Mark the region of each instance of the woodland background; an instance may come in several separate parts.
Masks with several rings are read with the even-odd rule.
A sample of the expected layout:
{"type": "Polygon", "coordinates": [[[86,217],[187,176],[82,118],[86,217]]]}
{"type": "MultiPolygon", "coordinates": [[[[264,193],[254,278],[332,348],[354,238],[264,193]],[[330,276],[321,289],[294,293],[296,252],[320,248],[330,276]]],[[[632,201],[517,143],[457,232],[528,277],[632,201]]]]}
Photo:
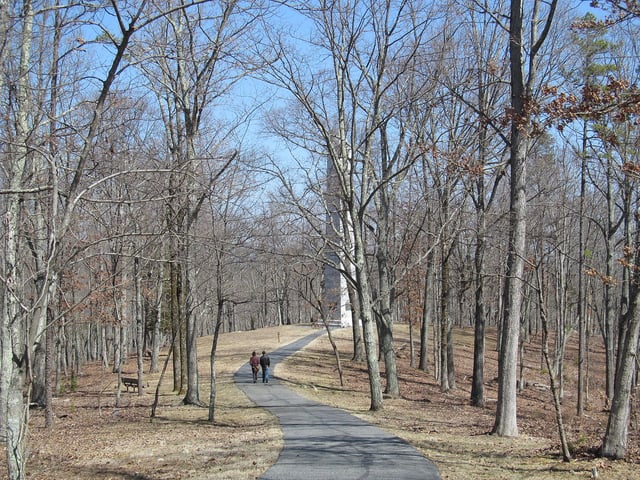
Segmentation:
{"type": "MultiPolygon", "coordinates": [[[[533,478],[539,480],[592,479],[637,480],[640,461],[640,436],[636,428],[630,434],[627,460],[614,460],[598,457],[597,451],[606,423],[605,396],[591,395],[585,414],[577,417],[575,410],[577,351],[575,337],[567,345],[568,380],[565,387],[565,407],[567,430],[573,456],[571,463],[562,461],[547,374],[541,367],[540,334],[528,340],[524,362],[529,382],[518,397],[520,434],[517,438],[490,435],[496,404],[497,369],[496,330],[488,329],[487,338],[487,405],[481,408],[469,404],[473,358],[473,328],[454,329],[458,388],[443,394],[433,374],[411,366],[408,325],[397,325],[395,339],[402,397],[386,400],[383,410],[370,411],[367,373],[362,362],[350,360],[353,344],[349,329],[333,330],[333,338],[342,357],[343,382],[341,386],[331,343],[325,334],[285,361],[276,363],[272,372],[279,382],[311,399],[343,409],[403,438],[436,464],[443,480],[521,480],[533,478]]],[[[96,362],[85,365],[77,379],[77,387],[54,397],[56,416],[54,428],[46,428],[44,410],[32,409],[28,479],[37,480],[75,479],[124,480],[138,477],[151,480],[200,479],[246,480],[259,478],[277,459],[284,440],[276,417],[257,407],[235,386],[234,373],[240,368],[240,381],[252,381],[247,355],[255,349],[272,351],[323,326],[293,325],[221,334],[218,344],[216,422],[207,421],[207,408],[183,404],[169,382],[160,382],[160,373],[146,374],[143,392],[123,392],[120,406],[116,406],[117,376],[96,362]],[[155,402],[155,418],[149,418],[155,402]]],[[[601,392],[604,367],[603,348],[591,349],[592,390],[601,392]]],[[[202,337],[198,344],[202,391],[208,393],[209,337],[202,337]]],[[[122,369],[135,376],[135,357],[131,357],[122,369]]],[[[5,474],[0,463],[0,479],[5,474]]]]}
{"type": "Polygon", "coordinates": [[[626,457],[638,368],[640,248],[638,202],[638,4],[634,1],[581,2],[531,1],[248,1],[0,1],[0,123],[0,205],[2,212],[0,422],[10,479],[26,478],[30,405],[44,408],[44,426],[54,428],[54,397],[76,385],[84,364],[98,361],[122,379],[124,358],[136,355],[135,379],[163,370],[161,347],[170,348],[172,388],[185,404],[208,406],[208,422],[216,422],[216,351],[220,333],[326,320],[332,307],[322,303],[324,268],[338,268],[347,281],[354,319],[352,359],[365,365],[371,411],[383,410],[384,399],[401,397],[393,325],[408,325],[416,339],[415,367],[433,375],[443,396],[457,388],[454,327],[474,329],[471,405],[486,406],[486,328],[497,331],[497,395],[493,430],[500,438],[519,435],[517,399],[528,383],[524,359],[528,339],[539,336],[564,459],[573,455],[563,427],[566,342],[577,340],[575,415],[583,416],[593,395],[602,395],[608,415],[599,454],[617,459],[626,457]],[[201,398],[197,340],[211,334],[208,398],[201,398]],[[602,347],[605,367],[594,391],[589,353],[602,347]]]}

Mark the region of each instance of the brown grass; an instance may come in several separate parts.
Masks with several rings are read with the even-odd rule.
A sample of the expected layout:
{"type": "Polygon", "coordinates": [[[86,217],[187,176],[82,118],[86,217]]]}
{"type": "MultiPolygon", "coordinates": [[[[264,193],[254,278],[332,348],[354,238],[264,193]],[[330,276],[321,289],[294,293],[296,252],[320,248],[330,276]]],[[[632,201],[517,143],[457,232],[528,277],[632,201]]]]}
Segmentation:
{"type": "Polygon", "coordinates": [[[640,439],[637,427],[631,430],[628,461],[611,461],[598,458],[594,455],[606,427],[602,380],[604,358],[600,350],[592,345],[590,382],[591,392],[587,413],[580,418],[575,415],[575,383],[569,380],[575,378],[575,347],[567,351],[565,393],[563,411],[569,437],[575,449],[575,460],[569,463],[562,462],[551,394],[548,389],[549,379],[541,364],[540,351],[534,340],[526,346],[525,375],[528,386],[518,397],[520,437],[502,438],[489,434],[493,425],[496,402],[497,353],[495,349],[495,338],[488,337],[485,371],[487,404],[485,408],[472,407],[469,403],[473,357],[473,333],[471,329],[457,331],[455,339],[456,389],[443,394],[432,375],[410,367],[410,352],[407,326],[396,326],[395,337],[401,381],[401,399],[385,399],[383,411],[370,412],[368,379],[364,365],[349,361],[352,351],[350,330],[341,330],[335,333],[345,373],[345,387],[340,387],[335,359],[330,358],[331,349],[326,335],[279,367],[277,374],[286,377],[302,394],[348,411],[394,433],[415,446],[436,463],[444,479],[460,480],[481,479],[526,479],[555,480],[570,478],[591,478],[595,471],[601,479],[640,479],[640,439]]]}
{"type": "MultiPolygon", "coordinates": [[[[58,417],[52,430],[43,429],[43,412],[33,410],[29,446],[28,478],[35,480],[84,479],[88,480],[145,479],[161,480],[188,479],[255,479],[275,462],[282,446],[282,437],[275,418],[252,404],[233,382],[233,373],[247,361],[253,348],[272,350],[310,332],[309,327],[280,327],[223,335],[218,347],[216,365],[217,382],[216,423],[208,423],[208,408],[181,405],[182,397],[171,391],[172,380],[165,379],[154,421],[150,421],[151,407],[159,374],[144,376],[151,386],[140,396],[136,393],[123,393],[123,407],[115,408],[116,376],[109,371],[104,371],[95,365],[87,366],[78,381],[78,391],[55,398],[55,409],[58,417]]],[[[211,337],[199,340],[201,400],[207,402],[209,398],[209,356],[211,337]]],[[[135,376],[135,359],[131,358],[124,370],[127,376],[135,376]]],[[[5,473],[0,469],[0,478],[5,473]]]]}
{"type": "MultiPolygon", "coordinates": [[[[481,409],[468,406],[472,353],[472,331],[462,330],[456,337],[457,389],[445,394],[441,393],[432,375],[409,367],[409,348],[406,329],[398,326],[396,336],[401,382],[402,399],[385,399],[384,410],[373,413],[369,411],[368,382],[364,365],[352,362],[349,330],[335,331],[345,370],[345,386],[340,388],[334,358],[325,335],[285,363],[275,366],[275,374],[305,395],[347,410],[389,430],[413,444],[436,463],[444,479],[542,479],[591,478],[594,467],[603,479],[640,479],[640,461],[638,431],[632,428],[630,439],[630,460],[614,462],[598,459],[590,453],[599,444],[606,422],[600,384],[594,379],[601,378],[601,353],[594,349],[591,355],[591,396],[587,413],[581,419],[574,415],[574,385],[566,380],[565,411],[570,440],[575,444],[578,460],[564,464],[558,454],[558,444],[550,393],[542,386],[549,383],[540,367],[539,351],[532,343],[527,350],[527,380],[530,385],[519,397],[519,421],[521,436],[509,439],[489,435],[495,409],[495,353],[488,341],[487,376],[487,406],[481,409]]],[[[86,367],[78,382],[78,390],[55,398],[55,409],[58,416],[54,428],[44,430],[42,412],[33,410],[30,430],[28,478],[42,480],[65,479],[255,479],[275,462],[282,444],[282,437],[276,421],[270,414],[254,407],[233,383],[232,373],[248,361],[251,350],[272,350],[310,332],[310,327],[289,326],[223,335],[218,349],[216,423],[207,423],[208,409],[181,405],[181,397],[170,391],[170,381],[164,381],[156,420],[150,421],[150,408],[159,375],[146,375],[151,386],[142,396],[125,392],[121,409],[114,406],[115,375],[94,365],[86,367]]],[[[201,400],[208,401],[210,338],[202,338],[199,345],[201,373],[201,400]]],[[[134,376],[135,362],[132,358],[125,368],[127,376],[134,376]]],[[[575,350],[568,351],[567,365],[571,365],[575,350]]],[[[567,378],[575,377],[572,367],[567,367],[567,378]]],[[[3,462],[0,466],[0,476],[6,475],[3,462]]]]}

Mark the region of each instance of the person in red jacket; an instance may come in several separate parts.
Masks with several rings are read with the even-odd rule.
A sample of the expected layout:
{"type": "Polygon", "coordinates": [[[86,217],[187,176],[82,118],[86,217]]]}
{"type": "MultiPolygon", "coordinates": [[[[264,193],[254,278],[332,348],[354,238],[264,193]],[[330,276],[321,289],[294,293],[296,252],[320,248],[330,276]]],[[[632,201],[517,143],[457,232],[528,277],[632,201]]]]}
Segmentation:
{"type": "Polygon", "coordinates": [[[260,368],[260,359],[255,351],[253,351],[250,359],[250,363],[252,370],[253,379],[253,383],[257,383],[258,373],[258,372],[260,368]]]}

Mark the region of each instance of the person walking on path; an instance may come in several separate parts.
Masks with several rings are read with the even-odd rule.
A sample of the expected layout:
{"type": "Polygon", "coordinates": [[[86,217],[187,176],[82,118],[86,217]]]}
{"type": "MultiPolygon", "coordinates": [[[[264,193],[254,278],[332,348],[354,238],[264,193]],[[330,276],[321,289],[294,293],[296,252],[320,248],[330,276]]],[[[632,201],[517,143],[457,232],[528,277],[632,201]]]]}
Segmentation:
{"type": "Polygon", "coordinates": [[[253,383],[257,383],[258,373],[258,372],[260,368],[260,359],[255,351],[253,351],[250,359],[250,363],[252,371],[253,379],[253,383]]]}
{"type": "MultiPolygon", "coordinates": [[[[265,408],[277,417],[283,434],[284,445],[276,462],[259,476],[259,480],[312,480],[329,479],[352,480],[374,479],[381,480],[441,480],[437,467],[420,452],[403,440],[344,411],[308,399],[296,393],[274,375],[268,389],[251,387],[245,373],[238,369],[234,376],[235,382],[258,407],[265,408]]],[[[322,335],[324,329],[317,329],[308,335],[272,351],[271,355],[277,367],[282,361],[322,335]]]]}
{"type": "Polygon", "coordinates": [[[268,355],[267,355],[265,351],[262,351],[262,355],[260,358],[259,362],[262,369],[262,379],[263,383],[268,383],[269,379],[269,375],[270,359],[268,355]]]}

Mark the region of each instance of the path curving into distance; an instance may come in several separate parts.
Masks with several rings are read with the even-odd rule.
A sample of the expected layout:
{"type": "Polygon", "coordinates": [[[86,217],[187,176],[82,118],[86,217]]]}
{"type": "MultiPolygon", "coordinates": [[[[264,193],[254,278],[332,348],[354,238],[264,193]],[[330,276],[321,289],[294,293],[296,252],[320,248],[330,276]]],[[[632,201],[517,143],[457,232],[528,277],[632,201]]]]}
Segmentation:
{"type": "MultiPolygon", "coordinates": [[[[278,418],[284,437],[284,447],[276,463],[261,476],[262,480],[440,480],[440,475],[435,465],[405,441],[342,410],[315,402],[298,395],[272,375],[269,384],[253,383],[248,362],[235,373],[234,380],[239,387],[257,406],[267,409],[278,418]]],[[[326,332],[322,329],[269,353],[272,367],[326,332]]]]}

